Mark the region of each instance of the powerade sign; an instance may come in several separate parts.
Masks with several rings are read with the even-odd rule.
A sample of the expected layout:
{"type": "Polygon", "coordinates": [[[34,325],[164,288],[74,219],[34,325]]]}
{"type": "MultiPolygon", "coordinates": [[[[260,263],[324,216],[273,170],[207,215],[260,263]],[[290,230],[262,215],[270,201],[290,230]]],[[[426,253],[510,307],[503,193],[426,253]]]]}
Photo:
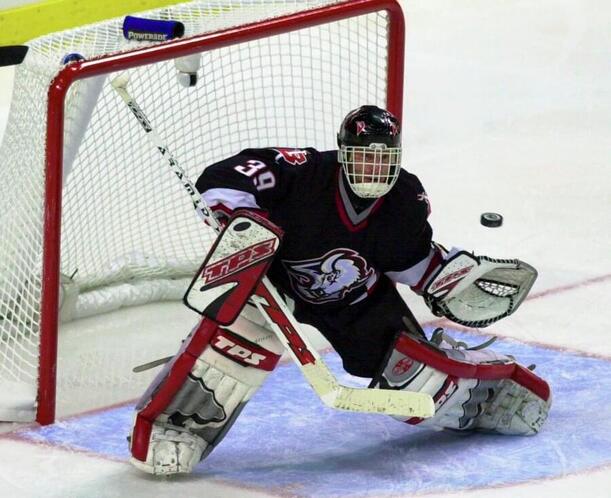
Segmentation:
{"type": "Polygon", "coordinates": [[[182,37],[185,31],[184,24],[178,21],[160,20],[155,20],[130,16],[126,16],[123,23],[123,34],[126,39],[136,41],[149,41],[160,42],[182,37]]]}

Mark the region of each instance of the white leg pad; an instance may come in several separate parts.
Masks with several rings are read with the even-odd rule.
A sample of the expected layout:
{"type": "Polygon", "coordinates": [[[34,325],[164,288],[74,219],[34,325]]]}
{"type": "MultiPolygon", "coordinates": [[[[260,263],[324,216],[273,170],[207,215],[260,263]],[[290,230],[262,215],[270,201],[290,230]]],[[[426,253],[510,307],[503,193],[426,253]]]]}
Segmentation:
{"type": "Polygon", "coordinates": [[[277,364],[283,348],[272,332],[240,316],[230,327],[223,328],[206,318],[194,333],[189,337],[179,352],[160,374],[138,404],[130,445],[133,465],[149,474],[162,475],[191,472],[195,465],[209,454],[223,438],[243,408],[277,364]]]}
{"type": "Polygon", "coordinates": [[[547,417],[551,404],[551,392],[546,382],[527,369],[517,364],[513,358],[488,350],[471,350],[453,340],[448,343],[445,339],[433,342],[404,333],[398,337],[380,377],[372,385],[388,389],[396,389],[427,393],[433,397],[436,410],[435,416],[428,419],[412,418],[404,421],[410,424],[433,429],[472,430],[512,435],[532,435],[538,433],[547,417]]]}

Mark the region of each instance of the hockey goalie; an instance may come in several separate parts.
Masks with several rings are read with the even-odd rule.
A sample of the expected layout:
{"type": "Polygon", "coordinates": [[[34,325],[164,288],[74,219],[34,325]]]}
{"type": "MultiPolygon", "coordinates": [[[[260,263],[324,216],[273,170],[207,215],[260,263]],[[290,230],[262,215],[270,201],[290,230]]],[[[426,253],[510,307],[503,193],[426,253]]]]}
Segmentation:
{"type": "Polygon", "coordinates": [[[439,329],[427,338],[397,290],[397,284],[407,285],[423,298],[434,314],[467,326],[484,327],[513,313],[525,299],[538,273],[529,265],[516,259],[498,260],[455,249],[448,251],[435,241],[428,220],[429,200],[418,178],[401,167],[401,135],[399,122],[391,113],[374,106],[363,106],[347,114],[337,135],[338,151],[281,148],[249,149],[205,168],[197,183],[198,192],[224,227],[187,293],[186,304],[204,316],[138,403],[130,441],[133,465],[151,474],[188,473],[217,446],[249,400],[276,365],[284,349],[262,315],[248,302],[265,274],[282,295],[298,321],[316,327],[337,351],[348,374],[371,379],[370,388],[427,393],[435,401],[435,415],[429,418],[402,418],[402,422],[432,430],[475,431],[512,435],[535,435],[542,427],[552,402],[549,384],[512,357],[494,352],[489,343],[470,348],[439,329]]]}

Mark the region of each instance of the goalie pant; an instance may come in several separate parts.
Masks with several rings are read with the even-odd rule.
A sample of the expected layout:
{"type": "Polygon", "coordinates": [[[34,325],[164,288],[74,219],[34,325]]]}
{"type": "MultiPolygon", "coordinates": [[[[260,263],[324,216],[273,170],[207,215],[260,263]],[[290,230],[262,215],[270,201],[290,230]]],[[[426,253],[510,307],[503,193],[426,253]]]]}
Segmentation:
{"type": "Polygon", "coordinates": [[[511,435],[535,435],[546,420],[551,404],[551,392],[548,384],[530,370],[516,363],[512,357],[499,354],[491,350],[473,350],[447,336],[441,329],[437,329],[430,340],[405,332],[400,332],[390,350],[381,372],[369,387],[423,392],[432,396],[435,403],[435,416],[429,419],[411,418],[403,421],[409,424],[438,430],[447,429],[462,431],[471,430],[511,435]]]}
{"type": "Polygon", "coordinates": [[[158,375],[136,406],[136,413],[130,441],[131,461],[137,468],[152,474],[190,473],[199,461],[206,457],[223,438],[245,405],[279,361],[282,351],[282,346],[272,332],[247,319],[250,311],[246,308],[230,328],[222,328],[211,318],[203,318],[199,324],[185,340],[180,350],[158,375]]]}

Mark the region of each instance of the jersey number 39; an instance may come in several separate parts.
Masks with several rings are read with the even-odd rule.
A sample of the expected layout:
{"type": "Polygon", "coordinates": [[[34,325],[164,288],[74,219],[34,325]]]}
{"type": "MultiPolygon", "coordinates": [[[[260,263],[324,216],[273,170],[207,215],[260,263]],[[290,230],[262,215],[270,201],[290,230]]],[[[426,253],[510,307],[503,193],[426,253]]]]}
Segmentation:
{"type": "Polygon", "coordinates": [[[275,177],[272,171],[269,170],[266,164],[261,161],[255,160],[248,160],[245,165],[238,165],[234,167],[235,170],[247,176],[252,178],[256,188],[260,191],[274,187],[276,183],[275,177]]]}

